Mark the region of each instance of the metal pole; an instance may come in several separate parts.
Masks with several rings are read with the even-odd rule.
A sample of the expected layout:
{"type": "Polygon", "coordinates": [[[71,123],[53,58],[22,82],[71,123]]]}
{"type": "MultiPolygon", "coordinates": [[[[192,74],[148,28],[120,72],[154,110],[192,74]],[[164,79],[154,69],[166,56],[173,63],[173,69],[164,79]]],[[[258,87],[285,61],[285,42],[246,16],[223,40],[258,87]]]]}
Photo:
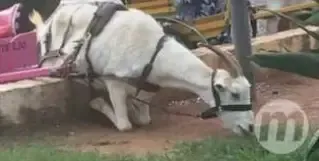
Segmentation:
{"type": "Polygon", "coordinates": [[[246,77],[252,85],[251,91],[253,100],[255,97],[255,82],[251,64],[247,57],[251,55],[252,55],[251,39],[250,34],[250,24],[248,10],[247,0],[230,0],[231,16],[231,26],[232,42],[234,43],[235,47],[235,52],[238,60],[243,69],[243,71],[246,77]]]}

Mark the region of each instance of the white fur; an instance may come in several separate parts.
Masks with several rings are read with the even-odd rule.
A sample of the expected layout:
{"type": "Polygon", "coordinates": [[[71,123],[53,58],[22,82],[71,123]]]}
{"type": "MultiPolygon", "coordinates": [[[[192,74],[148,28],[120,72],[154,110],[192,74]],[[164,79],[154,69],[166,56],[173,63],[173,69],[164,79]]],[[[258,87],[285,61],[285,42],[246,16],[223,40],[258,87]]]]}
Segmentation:
{"type": "MultiPolygon", "coordinates": [[[[127,96],[135,93],[135,88],[123,82],[105,77],[110,74],[120,77],[140,77],[143,68],[150,60],[154,52],[159,39],[164,35],[162,27],[157,23],[153,17],[137,9],[131,9],[128,11],[118,11],[108,23],[100,34],[93,41],[89,51],[89,57],[93,63],[95,72],[103,76],[100,77],[109,90],[113,107],[113,110],[101,99],[91,101],[92,108],[97,109],[109,117],[119,130],[124,131],[132,129],[132,125],[129,120],[129,115],[128,111],[132,111],[132,105],[128,100],[127,96]]],[[[215,107],[215,101],[211,89],[211,78],[213,70],[204,63],[189,50],[172,38],[166,41],[155,60],[152,71],[148,79],[149,82],[165,87],[171,87],[185,89],[194,93],[201,97],[210,107],[215,107]]],[[[53,27],[52,33],[53,37],[53,42],[51,50],[59,48],[68,21],[71,15],[73,19],[71,32],[67,38],[67,44],[63,50],[67,53],[71,53],[75,44],[74,42],[82,38],[85,30],[94,14],[96,7],[88,4],[80,4],[78,5],[67,5],[60,8],[54,15],[51,23],[53,27]],[[75,11],[77,7],[81,8],[75,11]]],[[[227,71],[217,68],[215,80],[215,85],[221,85],[224,90],[220,92],[222,105],[235,104],[250,104],[250,85],[245,77],[232,78],[227,71]],[[231,96],[231,92],[238,92],[241,96],[239,100],[234,100],[231,96]]],[[[225,124],[225,127],[237,132],[238,124],[247,129],[252,122],[253,115],[251,111],[246,112],[221,112],[220,115],[225,124]]],[[[146,124],[150,123],[149,109],[143,105],[139,104],[140,111],[140,117],[136,113],[131,119],[142,124],[146,124]]],[[[81,50],[76,60],[77,71],[86,73],[87,65],[84,50],[81,50]]],[[[46,24],[42,30],[39,30],[39,37],[42,42],[46,24]]],[[[143,96],[152,99],[150,93],[144,93],[143,96]]],[[[84,44],[83,49],[88,44],[84,44]]]]}
{"type": "Polygon", "coordinates": [[[121,0],[61,0],[60,4],[63,5],[69,5],[82,3],[86,3],[90,2],[88,3],[99,2],[111,2],[119,4],[123,4],[121,0]]]}

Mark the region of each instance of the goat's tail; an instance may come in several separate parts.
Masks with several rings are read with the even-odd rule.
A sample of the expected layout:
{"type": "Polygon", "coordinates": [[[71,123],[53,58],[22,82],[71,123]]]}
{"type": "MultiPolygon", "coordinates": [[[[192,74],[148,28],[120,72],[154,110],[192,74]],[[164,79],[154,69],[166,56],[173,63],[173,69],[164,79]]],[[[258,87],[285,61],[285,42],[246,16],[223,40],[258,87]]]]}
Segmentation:
{"type": "Polygon", "coordinates": [[[42,15],[41,17],[40,13],[35,10],[33,10],[33,11],[29,16],[30,21],[36,26],[36,29],[40,28],[43,24],[44,23],[43,20],[42,15]]]}

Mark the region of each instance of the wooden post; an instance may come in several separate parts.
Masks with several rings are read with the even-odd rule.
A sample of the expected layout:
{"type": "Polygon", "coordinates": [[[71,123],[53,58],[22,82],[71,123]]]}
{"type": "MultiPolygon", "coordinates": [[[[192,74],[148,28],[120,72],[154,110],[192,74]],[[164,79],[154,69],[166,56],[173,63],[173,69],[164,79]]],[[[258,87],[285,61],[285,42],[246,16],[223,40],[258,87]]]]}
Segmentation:
{"type": "Polygon", "coordinates": [[[252,85],[251,91],[252,99],[254,101],[256,97],[255,92],[255,81],[251,64],[247,57],[253,54],[252,53],[251,41],[250,32],[250,24],[248,10],[247,0],[230,0],[231,16],[231,31],[233,35],[232,40],[235,46],[235,51],[237,58],[239,61],[245,75],[252,85]]]}

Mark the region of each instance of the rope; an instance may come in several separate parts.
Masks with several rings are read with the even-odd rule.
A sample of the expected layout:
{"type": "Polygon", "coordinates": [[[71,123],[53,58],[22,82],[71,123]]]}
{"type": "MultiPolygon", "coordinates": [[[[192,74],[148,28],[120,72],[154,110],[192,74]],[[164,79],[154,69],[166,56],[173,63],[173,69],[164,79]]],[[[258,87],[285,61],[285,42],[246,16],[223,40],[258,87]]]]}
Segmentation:
{"type": "MultiPolygon", "coordinates": [[[[129,97],[133,100],[135,100],[147,105],[150,106],[161,109],[163,112],[169,115],[182,116],[184,116],[194,118],[200,118],[200,115],[194,115],[185,113],[177,112],[173,113],[168,110],[164,107],[161,107],[150,103],[145,101],[133,96],[129,95],[129,97]]],[[[132,101],[133,105],[134,106],[136,107],[136,106],[132,101]]]]}

